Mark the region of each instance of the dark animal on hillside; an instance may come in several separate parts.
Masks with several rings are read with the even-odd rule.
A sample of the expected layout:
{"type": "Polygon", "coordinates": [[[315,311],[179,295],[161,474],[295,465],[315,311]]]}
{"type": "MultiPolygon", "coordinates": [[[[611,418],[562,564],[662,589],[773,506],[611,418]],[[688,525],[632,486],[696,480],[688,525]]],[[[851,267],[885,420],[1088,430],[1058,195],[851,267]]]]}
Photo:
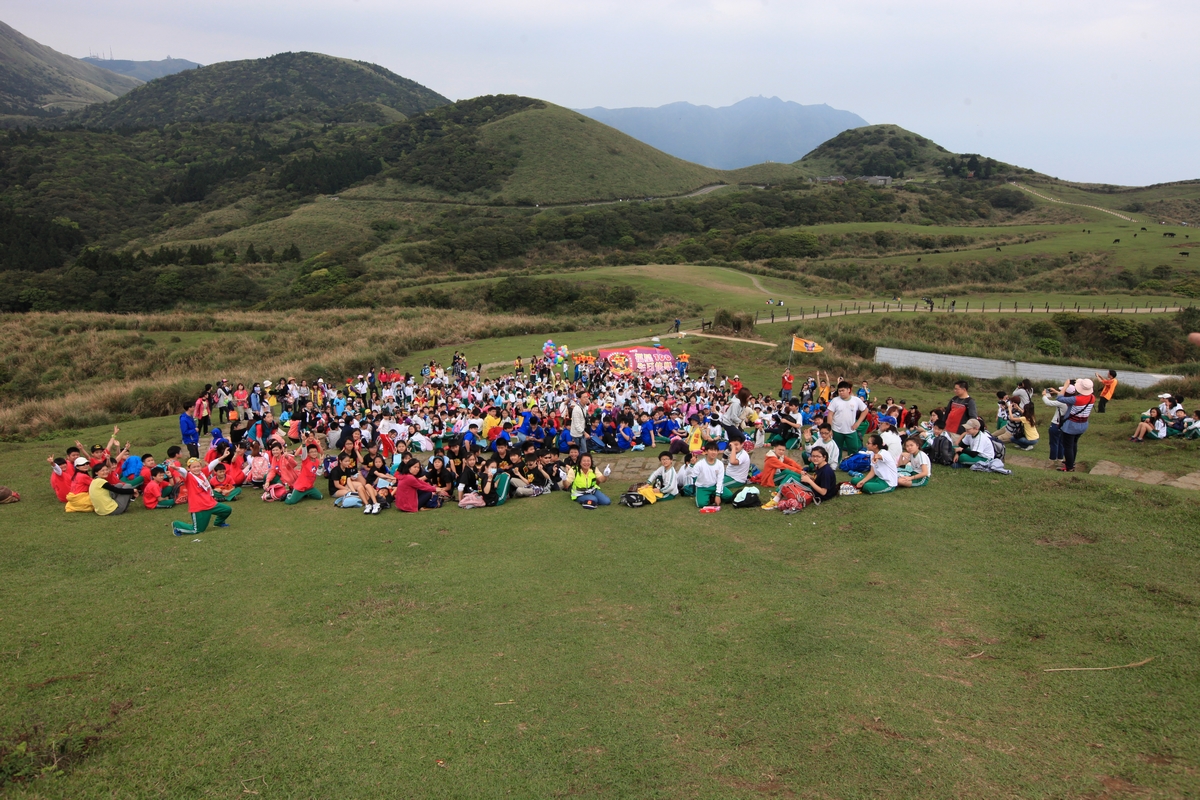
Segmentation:
{"type": "Polygon", "coordinates": [[[1180,254],[1182,256],[1189,256],[1191,252],[1187,251],[1181,251],[1180,254]]]}
{"type": "Polygon", "coordinates": [[[1174,238],[1177,234],[1173,232],[1166,232],[1162,234],[1164,235],[1162,236],[1167,237],[1174,238]]]}
{"type": "Polygon", "coordinates": [[[1144,231],[1148,230],[1144,227],[1143,227],[1139,230],[1144,231]]]}
{"type": "Polygon", "coordinates": [[[922,259],[919,257],[915,260],[917,260],[917,262],[921,262],[922,259]]]}
{"type": "Polygon", "coordinates": [[[1113,244],[1118,244],[1120,243],[1120,239],[1115,239],[1114,241],[1113,239],[1113,244]]]}
{"type": "Polygon", "coordinates": [[[1001,251],[1001,249],[1000,247],[996,247],[996,251],[999,252],[1001,251]]]}
{"type": "Polygon", "coordinates": [[[1135,238],[1136,238],[1138,234],[1136,233],[1132,236],[1135,238]]]}

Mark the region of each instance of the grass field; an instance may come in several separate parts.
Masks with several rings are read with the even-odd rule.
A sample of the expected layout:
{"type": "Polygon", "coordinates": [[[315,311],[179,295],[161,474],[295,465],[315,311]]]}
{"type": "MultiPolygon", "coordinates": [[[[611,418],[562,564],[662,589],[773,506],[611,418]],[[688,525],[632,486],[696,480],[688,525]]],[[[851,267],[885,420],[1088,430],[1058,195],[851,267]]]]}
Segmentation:
{"type": "MultiPolygon", "coordinates": [[[[475,797],[501,794],[666,797],[959,797],[1119,795],[1174,797],[1194,792],[1198,747],[1191,711],[1200,701],[1194,520],[1200,500],[1189,493],[1110,480],[1021,472],[1007,478],[941,470],[926,490],[840,499],[792,517],[752,510],[703,517],[683,502],[636,511],[615,507],[588,515],[559,494],[473,512],[449,508],[412,517],[362,515],[313,501],[290,509],[249,499],[236,504],[230,529],[177,539],[166,530],[173,512],[136,509],[121,519],[62,514],[45,484],[44,446],[1,445],[0,482],[21,488],[25,501],[4,508],[2,648],[7,690],[0,704],[0,740],[40,725],[47,735],[101,724],[100,739],[60,776],[7,786],[10,796],[67,797],[194,795],[475,797]],[[1044,672],[1052,668],[1117,666],[1149,659],[1141,668],[1099,672],[1044,672]]],[[[172,420],[131,423],[124,432],[157,452],[174,439],[172,420]]]]}

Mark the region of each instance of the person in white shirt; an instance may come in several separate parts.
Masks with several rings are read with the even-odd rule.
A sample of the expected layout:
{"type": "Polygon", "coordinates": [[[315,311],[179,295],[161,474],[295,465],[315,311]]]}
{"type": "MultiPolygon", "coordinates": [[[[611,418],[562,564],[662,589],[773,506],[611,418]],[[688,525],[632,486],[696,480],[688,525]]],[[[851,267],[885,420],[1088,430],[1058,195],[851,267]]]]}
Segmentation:
{"type": "Polygon", "coordinates": [[[926,485],[931,475],[931,463],[927,454],[920,449],[920,440],[916,437],[910,437],[904,441],[904,452],[897,462],[900,467],[897,480],[898,486],[908,488],[918,488],[926,485]]]}
{"type": "Polygon", "coordinates": [[[871,434],[867,440],[867,449],[872,455],[872,465],[869,471],[854,482],[857,488],[867,494],[879,494],[894,491],[898,484],[898,470],[895,458],[884,448],[882,438],[877,434],[871,434]]]}
{"type": "Polygon", "coordinates": [[[867,417],[867,407],[862,399],[852,394],[852,385],[847,381],[839,381],[837,389],[838,396],[830,400],[827,408],[826,421],[831,427],[834,440],[837,444],[840,452],[848,454],[858,453],[861,448],[861,441],[856,430],[867,417]]]}
{"type": "Polygon", "coordinates": [[[891,454],[898,461],[903,452],[903,446],[901,438],[895,430],[895,418],[887,415],[882,415],[878,417],[879,427],[878,432],[884,442],[884,446],[891,454]]]}
{"type": "Polygon", "coordinates": [[[705,443],[704,450],[704,458],[693,467],[693,484],[695,495],[695,501],[698,508],[703,508],[711,505],[720,506],[724,489],[725,479],[724,463],[718,459],[718,450],[716,442],[710,441],[705,443]]]}
{"type": "Polygon", "coordinates": [[[751,465],[751,456],[743,450],[743,442],[734,440],[729,442],[723,494],[730,500],[749,480],[749,473],[751,465]]]}
{"type": "Polygon", "coordinates": [[[840,456],[841,452],[833,438],[832,429],[828,423],[822,423],[816,427],[815,436],[813,431],[806,431],[807,440],[802,455],[802,459],[807,466],[811,460],[811,454],[813,447],[820,446],[826,451],[826,461],[835,468],[840,462],[840,456]]]}
{"type": "Polygon", "coordinates": [[[648,482],[651,487],[661,492],[664,497],[660,499],[667,500],[673,499],[679,495],[678,474],[673,463],[672,455],[666,451],[659,453],[660,466],[649,475],[648,482]]]}
{"type": "Polygon", "coordinates": [[[968,465],[991,461],[996,458],[994,446],[988,433],[982,430],[978,419],[971,418],[965,422],[963,433],[956,437],[957,443],[955,460],[956,464],[968,465]]]}

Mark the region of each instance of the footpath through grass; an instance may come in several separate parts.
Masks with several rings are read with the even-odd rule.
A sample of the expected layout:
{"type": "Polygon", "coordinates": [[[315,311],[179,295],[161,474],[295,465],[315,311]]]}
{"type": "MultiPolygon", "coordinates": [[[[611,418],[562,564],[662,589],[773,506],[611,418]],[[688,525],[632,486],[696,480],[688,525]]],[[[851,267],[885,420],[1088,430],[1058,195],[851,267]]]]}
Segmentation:
{"type": "MultiPolygon", "coordinates": [[[[1133,785],[1166,797],[1191,794],[1200,753],[1193,714],[1200,703],[1197,516],[1200,499],[1190,493],[1096,478],[1019,471],[1011,478],[940,469],[929,487],[880,497],[848,497],[791,517],[750,509],[703,516],[683,501],[634,511],[616,506],[587,513],[558,494],[492,509],[368,517],[311,501],[291,508],[250,499],[236,503],[231,528],[177,540],[166,530],[173,513],[137,510],[116,518],[63,514],[45,485],[44,445],[2,445],[0,482],[21,489],[25,501],[2,508],[0,741],[40,725],[50,734],[87,721],[109,725],[65,775],[5,787],[12,796],[72,797],[221,795],[462,797],[554,795],[664,797],[922,797],[1075,796],[1133,785]],[[1044,672],[1045,668],[1121,666],[1149,658],[1143,667],[1101,672],[1044,672]]],[[[171,419],[130,423],[128,432],[158,453],[172,437],[171,419]]]]}

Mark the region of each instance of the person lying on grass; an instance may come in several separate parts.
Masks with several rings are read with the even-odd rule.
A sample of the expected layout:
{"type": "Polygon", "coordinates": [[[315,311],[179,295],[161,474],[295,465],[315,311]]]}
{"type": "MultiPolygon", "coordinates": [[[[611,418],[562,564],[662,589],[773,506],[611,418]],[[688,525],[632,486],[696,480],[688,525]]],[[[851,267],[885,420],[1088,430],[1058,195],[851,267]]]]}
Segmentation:
{"type": "Polygon", "coordinates": [[[897,462],[899,468],[897,480],[898,486],[906,488],[918,488],[926,485],[931,475],[931,462],[927,454],[922,451],[920,439],[916,437],[910,437],[904,440],[904,451],[897,462]]]}
{"type": "Polygon", "coordinates": [[[882,437],[878,434],[870,434],[867,439],[867,449],[871,456],[871,466],[867,473],[860,475],[851,472],[852,481],[857,489],[867,494],[879,494],[894,491],[898,484],[898,472],[895,458],[884,446],[882,437]]]}

